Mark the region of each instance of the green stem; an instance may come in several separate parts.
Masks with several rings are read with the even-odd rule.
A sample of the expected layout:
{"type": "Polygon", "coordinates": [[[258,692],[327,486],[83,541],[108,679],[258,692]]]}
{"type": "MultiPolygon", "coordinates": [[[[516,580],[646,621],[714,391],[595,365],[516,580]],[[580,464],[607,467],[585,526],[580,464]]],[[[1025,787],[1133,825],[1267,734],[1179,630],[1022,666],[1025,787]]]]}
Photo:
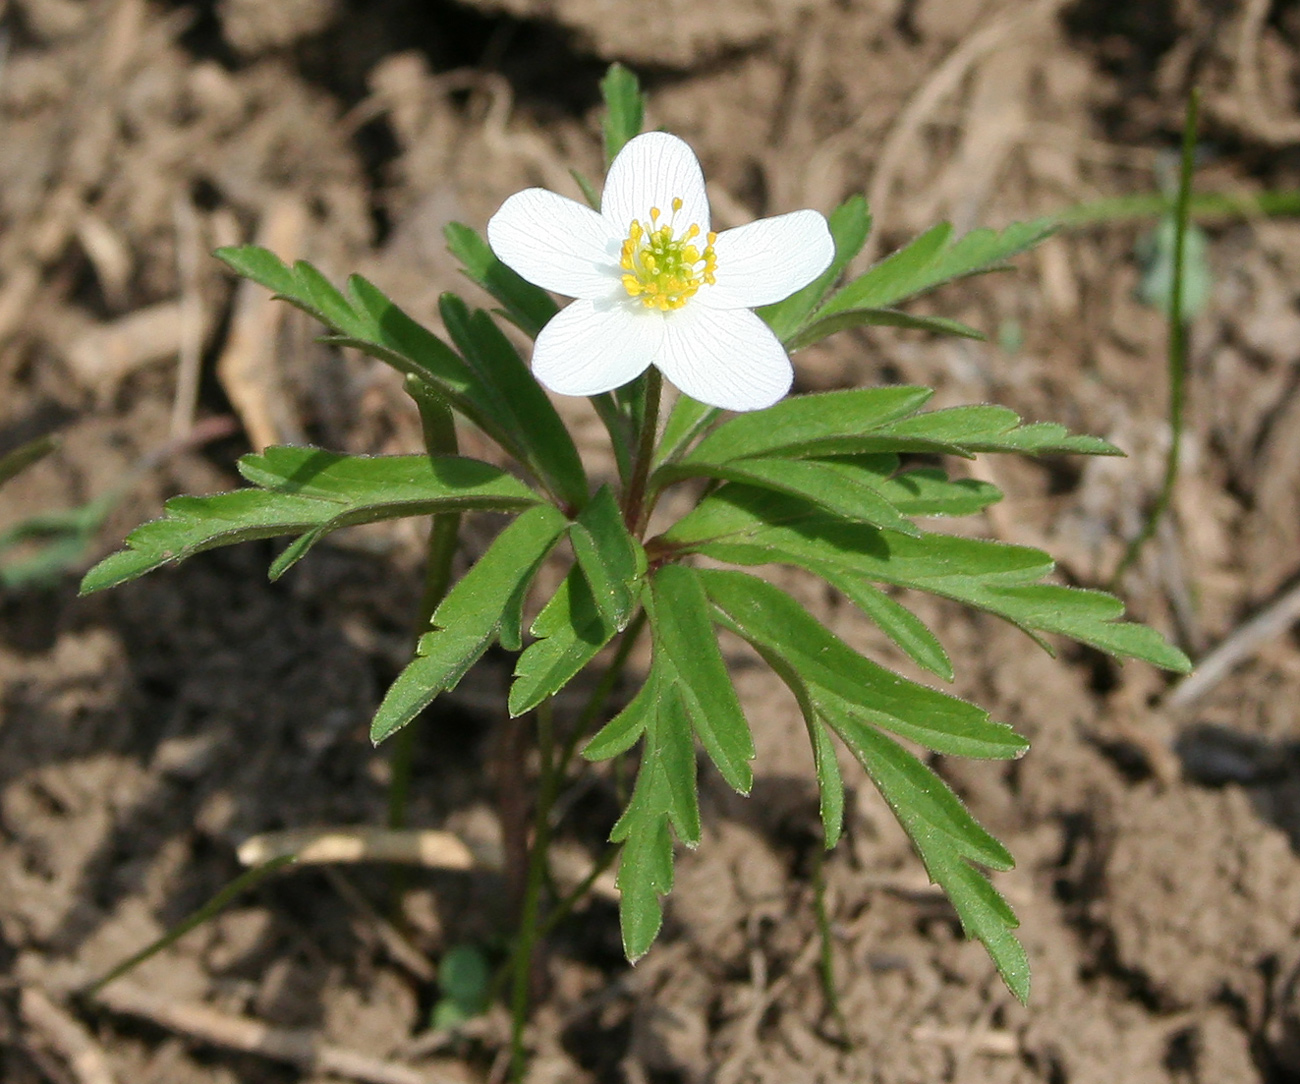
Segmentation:
{"type": "Polygon", "coordinates": [[[1180,176],[1175,208],[1174,267],[1168,312],[1169,332],[1168,364],[1170,388],[1169,412],[1170,441],[1161,491],[1140,533],[1130,543],[1111,580],[1113,590],[1154,535],[1171,502],[1179,470],[1185,398],[1187,323],[1183,313],[1185,239],[1188,227],[1192,178],[1194,167],[1200,97],[1199,89],[1193,88],[1188,101],[1183,134],[1180,176]]]}
{"type": "Polygon", "coordinates": [[[524,1033],[529,1007],[529,997],[535,949],[541,935],[539,920],[542,890],[547,870],[547,855],[550,839],[550,813],[558,791],[558,774],[555,770],[555,750],[552,702],[548,699],[537,710],[539,748],[541,756],[541,773],[527,879],[518,936],[513,957],[513,968],[510,1079],[517,1083],[522,1081],[527,1068],[524,1033]]]}
{"type": "Polygon", "coordinates": [[[825,851],[819,844],[815,850],[813,882],[816,919],[820,941],[820,973],[823,992],[828,1008],[842,1035],[847,1038],[847,1023],[842,1010],[835,979],[833,934],[826,902],[825,851]]]}
{"type": "Polygon", "coordinates": [[[587,895],[598,878],[611,866],[621,849],[621,844],[608,846],[591,870],[581,883],[577,886],[555,906],[539,929],[539,939],[547,937],[573,910],[587,895]]]}
{"type": "Polygon", "coordinates": [[[646,374],[644,413],[634,460],[632,476],[625,491],[623,511],[624,519],[629,531],[636,537],[640,537],[645,527],[646,510],[645,501],[647,483],[653,459],[662,389],[662,377],[658,369],[652,366],[646,374]]]}

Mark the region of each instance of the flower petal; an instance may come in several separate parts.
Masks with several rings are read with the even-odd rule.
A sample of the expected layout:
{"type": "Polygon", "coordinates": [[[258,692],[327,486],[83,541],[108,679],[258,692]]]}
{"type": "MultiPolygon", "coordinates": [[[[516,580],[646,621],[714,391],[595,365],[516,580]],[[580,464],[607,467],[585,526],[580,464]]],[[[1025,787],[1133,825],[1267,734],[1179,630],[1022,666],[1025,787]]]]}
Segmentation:
{"type": "Polygon", "coordinates": [[[650,132],[638,136],[629,141],[615,158],[608,173],[602,198],[601,213],[609,226],[619,234],[620,240],[625,237],[633,219],[648,222],[651,208],[658,208],[666,220],[673,218],[672,203],[676,197],[683,201],[675,220],[679,233],[695,223],[703,234],[709,231],[709,210],[703,175],[697,158],[687,143],[675,136],[660,132],[650,132]]]}
{"type": "Polygon", "coordinates": [[[665,322],[661,314],[639,307],[635,312],[628,304],[577,300],[560,312],[542,329],[536,341],[532,361],[533,374],[544,386],[560,394],[582,396],[599,394],[621,386],[643,373],[660,347],[665,322]]]}
{"type": "Polygon", "coordinates": [[[716,284],[702,287],[694,300],[707,307],[718,309],[751,308],[780,301],[811,282],[829,266],[834,254],[834,243],[824,217],[815,210],[801,210],[761,220],[720,233],[714,245],[716,260],[716,284]]]}
{"type": "Polygon", "coordinates": [[[654,361],[667,378],[686,394],[709,405],[737,411],[757,410],[774,404],[788,392],[794,376],[791,363],[783,347],[765,323],[753,313],[744,309],[725,311],[689,304],[667,316],[662,347],[654,361]]]}
{"type": "Polygon", "coordinates": [[[606,298],[617,284],[621,273],[617,263],[623,234],[615,235],[601,215],[577,202],[544,189],[530,188],[511,195],[487,224],[488,243],[497,257],[529,282],[570,297],[606,298]]]}

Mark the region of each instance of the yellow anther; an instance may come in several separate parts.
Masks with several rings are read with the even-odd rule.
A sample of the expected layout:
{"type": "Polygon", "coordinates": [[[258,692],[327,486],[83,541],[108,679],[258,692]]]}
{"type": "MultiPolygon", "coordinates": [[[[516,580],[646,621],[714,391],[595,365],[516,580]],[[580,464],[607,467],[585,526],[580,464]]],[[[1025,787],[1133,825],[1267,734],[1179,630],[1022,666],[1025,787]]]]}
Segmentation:
{"type": "MultiPolygon", "coordinates": [[[[648,308],[664,312],[680,308],[699,291],[701,285],[714,283],[716,259],[712,246],[716,233],[707,234],[709,244],[702,251],[698,245],[690,243],[703,232],[698,224],[689,224],[675,235],[673,221],[661,221],[662,212],[658,207],[650,208],[648,220],[633,219],[620,249],[621,281],[629,297],[637,299],[648,308]]],[[[672,197],[671,205],[674,216],[684,208],[682,197],[672,197]]]]}

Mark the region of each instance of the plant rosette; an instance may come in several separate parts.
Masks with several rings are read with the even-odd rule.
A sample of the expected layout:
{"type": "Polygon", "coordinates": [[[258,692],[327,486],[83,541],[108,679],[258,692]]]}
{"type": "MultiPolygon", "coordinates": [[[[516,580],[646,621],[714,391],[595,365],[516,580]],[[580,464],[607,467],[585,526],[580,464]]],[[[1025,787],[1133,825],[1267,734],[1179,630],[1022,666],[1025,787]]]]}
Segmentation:
{"type": "Polygon", "coordinates": [[[707,405],[737,411],[762,410],[783,398],[792,386],[793,370],[785,347],[753,309],[781,301],[815,280],[829,267],[836,249],[825,219],[817,210],[800,210],[713,233],[704,179],[696,155],[682,139],[663,132],[649,132],[629,140],[610,166],[599,211],[547,190],[533,187],[510,196],[487,225],[488,242],[500,260],[534,285],[577,299],[549,321],[537,337],[531,367],[536,378],[553,392],[588,397],[623,387],[653,365],[683,392],[707,405]]]}

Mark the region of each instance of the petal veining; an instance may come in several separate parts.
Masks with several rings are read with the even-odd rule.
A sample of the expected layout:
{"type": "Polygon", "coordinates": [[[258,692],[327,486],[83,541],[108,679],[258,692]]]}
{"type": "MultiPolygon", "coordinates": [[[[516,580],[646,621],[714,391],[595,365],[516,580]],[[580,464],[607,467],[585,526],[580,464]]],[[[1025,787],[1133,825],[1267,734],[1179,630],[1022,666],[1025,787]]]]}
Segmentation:
{"type": "Polygon", "coordinates": [[[649,131],[629,141],[611,164],[602,198],[601,215],[622,240],[633,220],[649,222],[651,208],[658,208],[666,221],[672,214],[673,199],[679,199],[683,202],[675,217],[681,229],[693,224],[703,233],[708,233],[710,223],[708,204],[702,170],[694,153],[684,141],[667,133],[649,131]]]}
{"type": "Polygon", "coordinates": [[[824,217],[815,210],[801,210],[760,220],[720,233],[713,246],[716,256],[715,284],[701,288],[695,300],[700,304],[713,309],[753,308],[782,300],[811,282],[829,266],[834,254],[834,243],[824,217]]]}
{"type": "Polygon", "coordinates": [[[593,299],[606,297],[618,286],[620,272],[618,263],[622,234],[614,232],[600,214],[575,201],[541,188],[528,188],[509,197],[487,224],[488,244],[500,260],[530,282],[566,296],[593,299]]]}
{"type": "Polygon", "coordinates": [[[763,321],[748,309],[716,310],[693,304],[666,317],[663,343],[654,361],[667,378],[683,392],[709,405],[737,411],[758,410],[774,404],[788,392],[794,376],[791,363],[783,347],[763,321]]]}
{"type": "Polygon", "coordinates": [[[638,376],[645,370],[660,347],[664,329],[664,319],[660,313],[647,310],[635,311],[624,302],[611,303],[579,299],[561,311],[540,331],[533,351],[532,368],[535,377],[550,390],[566,395],[589,396],[613,390],[638,376]]]}

